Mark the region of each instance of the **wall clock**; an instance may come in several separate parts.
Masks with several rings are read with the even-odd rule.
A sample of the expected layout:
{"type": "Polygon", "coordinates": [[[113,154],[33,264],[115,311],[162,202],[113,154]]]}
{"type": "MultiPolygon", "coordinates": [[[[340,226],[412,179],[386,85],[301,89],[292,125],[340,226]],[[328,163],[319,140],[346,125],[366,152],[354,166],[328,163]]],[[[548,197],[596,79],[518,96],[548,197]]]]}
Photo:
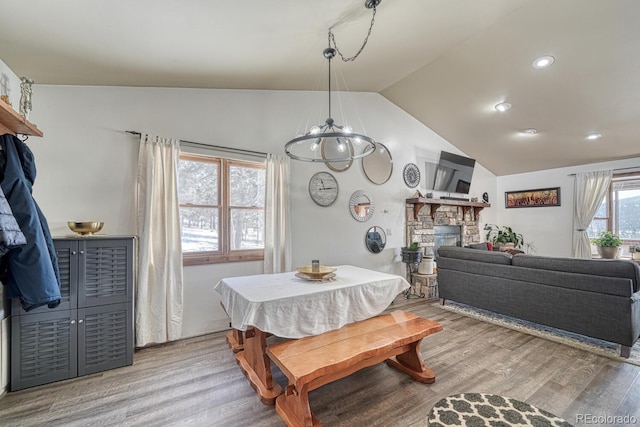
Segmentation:
{"type": "Polygon", "coordinates": [[[403,176],[405,183],[408,187],[413,188],[417,187],[420,181],[420,174],[418,166],[412,163],[410,163],[405,166],[403,173],[403,176]]]}
{"type": "Polygon", "coordinates": [[[327,172],[318,172],[312,176],[309,182],[309,193],[312,200],[320,206],[325,207],[332,205],[336,201],[338,194],[338,185],[337,181],[333,175],[327,172]]]}

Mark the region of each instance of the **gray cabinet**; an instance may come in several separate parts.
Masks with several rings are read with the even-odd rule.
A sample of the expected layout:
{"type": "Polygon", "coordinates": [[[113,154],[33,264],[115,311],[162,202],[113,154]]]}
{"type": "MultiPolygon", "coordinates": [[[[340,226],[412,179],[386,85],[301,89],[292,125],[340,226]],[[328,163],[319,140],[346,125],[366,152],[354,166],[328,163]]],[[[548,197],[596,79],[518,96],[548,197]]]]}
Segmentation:
{"type": "Polygon", "coordinates": [[[60,305],[53,309],[43,306],[28,312],[23,311],[18,300],[12,301],[11,327],[11,391],[16,390],[132,364],[134,347],[133,314],[134,237],[88,237],[54,239],[60,271],[62,300],[60,305]]]}

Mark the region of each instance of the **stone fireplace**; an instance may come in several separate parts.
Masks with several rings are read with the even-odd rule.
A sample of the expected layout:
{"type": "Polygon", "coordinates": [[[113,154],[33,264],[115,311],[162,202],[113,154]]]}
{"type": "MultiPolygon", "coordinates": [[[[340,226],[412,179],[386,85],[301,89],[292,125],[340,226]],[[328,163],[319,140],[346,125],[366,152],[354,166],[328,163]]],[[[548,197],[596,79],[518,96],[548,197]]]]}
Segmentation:
{"type": "Polygon", "coordinates": [[[416,241],[423,248],[424,255],[435,255],[435,251],[439,245],[453,245],[464,246],[481,241],[479,222],[479,214],[482,209],[491,205],[484,203],[437,199],[414,198],[406,200],[406,232],[405,237],[407,246],[416,241]]]}
{"type": "Polygon", "coordinates": [[[462,240],[462,227],[459,225],[434,225],[434,240],[433,251],[434,259],[437,259],[437,250],[439,246],[461,246],[462,240]]]}

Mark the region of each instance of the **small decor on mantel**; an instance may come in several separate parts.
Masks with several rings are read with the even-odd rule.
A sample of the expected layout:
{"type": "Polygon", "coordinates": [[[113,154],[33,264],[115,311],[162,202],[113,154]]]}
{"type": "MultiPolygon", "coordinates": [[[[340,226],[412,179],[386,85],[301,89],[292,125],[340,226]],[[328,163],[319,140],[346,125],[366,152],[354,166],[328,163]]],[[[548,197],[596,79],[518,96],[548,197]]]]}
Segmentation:
{"type": "Polygon", "coordinates": [[[599,234],[598,238],[592,239],[592,243],[596,245],[598,253],[602,258],[607,259],[613,259],[618,257],[619,252],[619,248],[623,243],[619,236],[614,234],[610,231],[604,231],[599,234]]]}

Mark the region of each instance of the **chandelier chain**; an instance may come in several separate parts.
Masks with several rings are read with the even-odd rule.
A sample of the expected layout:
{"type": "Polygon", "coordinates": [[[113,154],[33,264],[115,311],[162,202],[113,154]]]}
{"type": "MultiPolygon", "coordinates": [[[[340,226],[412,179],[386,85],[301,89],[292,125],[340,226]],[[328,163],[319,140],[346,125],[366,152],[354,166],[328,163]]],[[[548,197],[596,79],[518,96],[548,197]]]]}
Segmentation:
{"type": "Polygon", "coordinates": [[[333,47],[340,56],[343,61],[346,62],[354,61],[361,53],[364,49],[366,45],[371,34],[375,19],[376,12],[376,8],[373,6],[373,11],[369,29],[367,34],[362,45],[355,55],[347,58],[343,54],[338,47],[333,33],[330,28],[328,34],[329,41],[329,45],[333,47]]]}

